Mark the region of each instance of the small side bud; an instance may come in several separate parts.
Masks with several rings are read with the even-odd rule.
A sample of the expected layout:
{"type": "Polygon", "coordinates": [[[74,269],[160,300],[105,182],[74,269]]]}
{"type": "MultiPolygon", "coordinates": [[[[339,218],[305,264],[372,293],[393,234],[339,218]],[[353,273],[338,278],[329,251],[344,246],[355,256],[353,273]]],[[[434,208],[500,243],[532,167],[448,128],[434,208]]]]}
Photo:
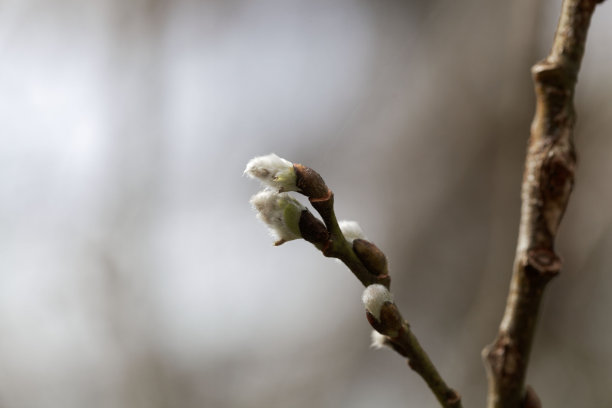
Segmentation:
{"type": "Polygon", "coordinates": [[[371,343],[370,347],[376,349],[382,349],[388,346],[388,340],[387,336],[384,335],[375,330],[374,329],[371,333],[371,343]]]}
{"type": "Polygon", "coordinates": [[[374,284],[368,286],[364,291],[362,297],[362,301],[366,309],[377,321],[381,321],[381,310],[385,303],[390,302],[392,303],[393,301],[392,295],[386,287],[380,284],[374,284]]]}
{"type": "Polygon", "coordinates": [[[324,245],[329,239],[329,234],[323,222],[318,219],[308,210],[304,210],[301,215],[299,223],[299,228],[303,238],[307,241],[316,245],[324,245]]]}
{"type": "Polygon", "coordinates": [[[256,157],[252,159],[248,162],[244,173],[251,178],[260,180],[264,184],[281,192],[292,191],[299,191],[297,184],[297,178],[293,163],[278,156],[272,153],[268,155],[256,157]]]}
{"type": "Polygon", "coordinates": [[[363,239],[355,239],[353,242],[353,249],[357,256],[368,270],[371,273],[375,275],[380,276],[388,274],[388,266],[385,254],[374,244],[363,239]]]}
{"type": "Polygon", "coordinates": [[[341,220],[339,224],[340,229],[346,240],[352,244],[355,239],[364,239],[365,236],[359,224],[355,221],[341,220]]]}
{"type": "Polygon", "coordinates": [[[257,217],[267,225],[272,235],[277,239],[274,245],[280,245],[285,242],[301,238],[302,237],[299,225],[302,212],[307,209],[286,193],[279,193],[275,191],[267,189],[258,193],[251,198],[251,203],[258,212],[257,217]]]}

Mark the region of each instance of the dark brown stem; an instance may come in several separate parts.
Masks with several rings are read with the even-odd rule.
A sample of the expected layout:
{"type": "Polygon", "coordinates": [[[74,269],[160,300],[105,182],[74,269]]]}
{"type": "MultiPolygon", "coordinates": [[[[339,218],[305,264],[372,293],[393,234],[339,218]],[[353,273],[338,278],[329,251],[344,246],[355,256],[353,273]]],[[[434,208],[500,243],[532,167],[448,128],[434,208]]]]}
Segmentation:
{"type": "Polygon", "coordinates": [[[522,188],[522,202],[520,228],[511,284],[505,311],[496,340],[484,349],[483,353],[489,381],[488,408],[521,408],[528,399],[525,394],[525,377],[540,304],[546,284],[560,272],[561,262],[554,250],[554,240],[569,199],[574,182],[575,154],[572,135],[575,119],[573,103],[574,89],[582,58],[591,16],[598,0],[564,0],[561,15],[550,55],[532,68],[537,103],[535,115],[532,123],[522,188]]]}

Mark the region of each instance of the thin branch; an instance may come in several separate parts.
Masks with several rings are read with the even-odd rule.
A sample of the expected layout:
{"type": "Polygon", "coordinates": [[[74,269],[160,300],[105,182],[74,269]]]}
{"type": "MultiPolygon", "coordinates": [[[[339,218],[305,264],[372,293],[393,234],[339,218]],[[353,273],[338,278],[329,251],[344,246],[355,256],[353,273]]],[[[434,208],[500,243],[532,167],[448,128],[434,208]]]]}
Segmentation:
{"type": "Polygon", "coordinates": [[[360,281],[366,287],[372,284],[381,284],[388,288],[390,287],[390,279],[386,267],[386,259],[380,250],[375,245],[371,244],[364,251],[359,252],[360,247],[355,247],[345,239],[339,226],[334,209],[334,196],[332,191],[328,188],[319,174],[311,168],[296,163],[294,167],[297,177],[297,184],[302,194],[308,196],[310,202],[320,215],[324,222],[324,226],[309,213],[304,213],[300,223],[300,229],[304,239],[314,244],[325,256],[339,259],[347,266],[360,281]],[[365,265],[371,257],[380,257],[380,253],[385,261],[379,268],[369,268],[365,265]],[[326,230],[327,234],[322,234],[320,230],[326,230]]]}
{"type": "Polygon", "coordinates": [[[438,400],[442,407],[447,408],[462,408],[461,396],[453,389],[448,386],[442,378],[431,360],[420,344],[418,340],[411,330],[409,325],[403,318],[395,303],[388,301],[381,306],[378,316],[374,316],[369,310],[366,313],[367,319],[375,330],[379,333],[384,336],[383,341],[384,345],[389,346],[401,355],[407,358],[409,366],[422,377],[438,400]]]}
{"type": "Polygon", "coordinates": [[[560,272],[561,261],[554,250],[554,240],[569,199],[574,181],[574,172],[576,159],[572,136],[575,120],[573,102],[574,90],[584,50],[588,28],[597,0],[564,0],[561,14],[550,55],[532,68],[537,104],[532,124],[522,187],[522,202],[520,228],[511,284],[505,311],[496,340],[484,349],[483,353],[489,381],[488,408],[518,408],[534,404],[535,394],[531,391],[525,396],[525,377],[540,304],[546,284],[560,272]]]}
{"type": "MultiPolygon", "coordinates": [[[[345,239],[337,220],[334,209],[334,195],[317,172],[301,164],[293,164],[298,179],[296,183],[301,193],[307,195],[311,204],[322,217],[324,225],[308,211],[303,212],[299,225],[302,237],[316,246],[326,256],[340,259],[366,287],[381,285],[387,293],[390,286],[386,257],[376,245],[363,239],[356,239],[351,243],[345,239]]],[[[460,395],[446,384],[429,357],[412,332],[408,323],[404,320],[395,304],[387,301],[381,308],[379,320],[367,311],[367,318],[373,328],[383,336],[386,344],[408,360],[409,366],[422,377],[444,408],[462,408],[460,395]]]]}

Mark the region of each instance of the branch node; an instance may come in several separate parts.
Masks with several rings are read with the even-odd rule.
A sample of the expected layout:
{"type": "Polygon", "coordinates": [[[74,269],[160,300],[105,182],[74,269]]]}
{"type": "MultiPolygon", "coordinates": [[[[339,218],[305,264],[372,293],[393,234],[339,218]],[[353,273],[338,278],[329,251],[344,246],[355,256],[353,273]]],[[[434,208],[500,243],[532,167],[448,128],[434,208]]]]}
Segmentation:
{"type": "Polygon", "coordinates": [[[461,395],[456,391],[454,389],[450,389],[452,390],[449,390],[446,397],[447,405],[450,406],[455,406],[460,403],[461,399],[461,395]]]}
{"type": "Polygon", "coordinates": [[[527,252],[527,263],[525,266],[525,273],[529,276],[536,276],[548,280],[554,277],[560,273],[561,266],[562,262],[560,258],[551,250],[543,248],[538,249],[532,249],[527,252]]]}
{"type": "Polygon", "coordinates": [[[575,153],[571,147],[567,152],[550,151],[549,156],[543,166],[541,175],[546,181],[541,183],[543,196],[547,199],[552,201],[556,204],[565,204],[569,195],[572,191],[574,180],[575,153]]]}
{"type": "Polygon", "coordinates": [[[546,59],[535,64],[531,69],[533,81],[537,84],[559,87],[563,87],[568,78],[567,70],[560,66],[558,62],[553,62],[546,59]]]}
{"type": "Polygon", "coordinates": [[[511,338],[507,334],[502,334],[494,343],[485,349],[484,355],[496,377],[501,383],[505,383],[513,378],[519,370],[522,361],[520,353],[511,338]]]}

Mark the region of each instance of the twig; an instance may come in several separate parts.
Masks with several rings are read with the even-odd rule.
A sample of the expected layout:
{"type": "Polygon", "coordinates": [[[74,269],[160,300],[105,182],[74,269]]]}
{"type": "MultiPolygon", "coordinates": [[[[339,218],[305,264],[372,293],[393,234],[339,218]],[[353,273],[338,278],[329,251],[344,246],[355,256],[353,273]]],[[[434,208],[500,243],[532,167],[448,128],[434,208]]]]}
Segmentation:
{"type": "Polygon", "coordinates": [[[297,184],[302,194],[308,196],[310,202],[320,215],[325,224],[324,228],[313,215],[304,211],[300,224],[300,229],[304,239],[314,244],[325,256],[339,259],[347,266],[360,281],[366,287],[372,284],[382,284],[386,287],[390,288],[390,278],[387,272],[385,256],[376,246],[370,243],[367,247],[360,251],[362,247],[354,242],[353,245],[346,240],[339,226],[334,209],[334,196],[332,191],[328,188],[319,174],[311,168],[296,163],[294,167],[297,177],[297,184]],[[377,265],[366,266],[369,259],[382,257],[383,262],[377,265]],[[326,234],[320,232],[326,230],[326,234]]]}
{"type": "MultiPolygon", "coordinates": [[[[366,310],[366,317],[374,329],[383,336],[382,340],[383,344],[390,347],[400,354],[408,359],[409,366],[422,377],[438,400],[443,408],[462,408],[461,397],[456,391],[447,385],[411,330],[409,324],[405,321],[396,305],[391,301],[384,301],[379,310],[374,311],[366,310]]],[[[366,293],[371,289],[377,292],[376,288],[368,287],[366,293]]],[[[364,293],[364,297],[369,296],[364,293]]],[[[364,298],[364,303],[368,302],[364,298]]]]}
{"type": "Polygon", "coordinates": [[[258,216],[277,238],[275,245],[280,245],[288,241],[300,238],[310,242],[326,256],[336,258],[344,262],[366,288],[363,299],[366,306],[368,320],[383,341],[379,345],[388,345],[409,360],[409,366],[424,379],[444,408],[462,408],[459,394],[447,386],[392,301],[386,256],[376,245],[364,239],[359,227],[351,228],[351,221],[341,227],[336,217],[334,209],[334,195],[317,172],[310,168],[299,164],[294,164],[274,154],[253,158],[247,165],[245,172],[249,177],[258,179],[268,187],[251,197],[251,203],[258,212],[258,216]],[[322,218],[322,222],[300,203],[285,192],[295,191],[305,195],[322,218]],[[345,232],[350,238],[350,242],[345,236],[345,232]]]}
{"type": "MultiPolygon", "coordinates": [[[[334,195],[317,172],[303,165],[295,164],[294,168],[297,176],[297,185],[302,193],[308,196],[311,203],[324,221],[325,226],[309,212],[304,211],[300,220],[300,229],[303,238],[312,243],[326,256],[340,259],[368,289],[379,285],[389,296],[390,278],[388,274],[386,257],[382,251],[371,242],[361,239],[355,239],[351,244],[345,238],[337,222],[333,204],[334,195]]],[[[460,395],[446,384],[429,357],[412,332],[408,323],[404,320],[395,304],[389,301],[381,305],[381,310],[376,317],[368,311],[367,318],[373,328],[383,336],[386,344],[408,360],[409,366],[422,377],[444,408],[462,408],[460,395]]]]}
{"type": "Polygon", "coordinates": [[[496,340],[482,351],[489,380],[488,408],[518,408],[534,404],[535,393],[530,392],[527,399],[525,393],[525,377],[541,299],[547,283],[560,272],[561,261],[554,251],[554,240],[573,187],[576,157],[572,137],[575,118],[573,103],[574,90],[583,54],[589,23],[596,4],[603,0],[564,0],[561,14],[550,55],[532,67],[537,102],[535,115],[532,123],[522,188],[522,202],[520,228],[511,284],[506,307],[496,340]]]}

